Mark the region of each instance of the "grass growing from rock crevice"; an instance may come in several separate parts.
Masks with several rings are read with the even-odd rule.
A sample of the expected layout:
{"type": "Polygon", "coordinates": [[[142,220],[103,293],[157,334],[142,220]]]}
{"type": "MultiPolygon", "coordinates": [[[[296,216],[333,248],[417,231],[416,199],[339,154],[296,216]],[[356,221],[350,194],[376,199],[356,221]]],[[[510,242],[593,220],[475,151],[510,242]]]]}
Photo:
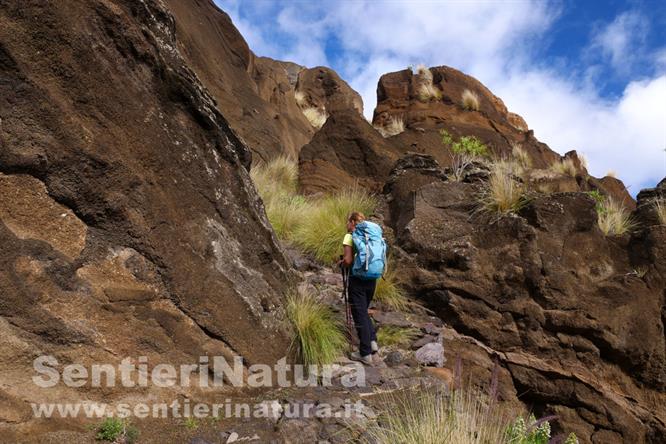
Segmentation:
{"type": "Polygon", "coordinates": [[[550,166],[550,170],[558,174],[572,176],[570,177],[575,177],[577,173],[577,170],[573,160],[574,159],[568,158],[556,161],[550,166]]]}
{"type": "Polygon", "coordinates": [[[132,425],[125,419],[111,417],[106,419],[99,425],[95,437],[97,441],[120,442],[130,444],[136,441],[139,434],[138,429],[132,425]]]}
{"type": "Polygon", "coordinates": [[[619,236],[630,232],[634,229],[636,225],[629,211],[619,202],[609,197],[607,197],[602,203],[597,204],[598,220],[599,227],[605,236],[619,236]]]}
{"type": "Polygon", "coordinates": [[[298,362],[306,366],[313,365],[325,365],[333,363],[343,352],[347,345],[347,340],[344,334],[342,326],[329,307],[316,299],[313,295],[294,292],[287,296],[287,315],[292,327],[292,340],[291,349],[295,354],[298,362]]]}
{"type": "Polygon", "coordinates": [[[479,200],[482,207],[486,212],[501,215],[517,212],[526,202],[523,185],[515,180],[516,171],[516,166],[515,162],[501,161],[497,161],[492,164],[486,190],[479,200]]]}
{"type": "Polygon", "coordinates": [[[472,111],[478,111],[480,107],[480,104],[478,95],[468,89],[465,89],[462,94],[462,106],[466,109],[472,111]]]}

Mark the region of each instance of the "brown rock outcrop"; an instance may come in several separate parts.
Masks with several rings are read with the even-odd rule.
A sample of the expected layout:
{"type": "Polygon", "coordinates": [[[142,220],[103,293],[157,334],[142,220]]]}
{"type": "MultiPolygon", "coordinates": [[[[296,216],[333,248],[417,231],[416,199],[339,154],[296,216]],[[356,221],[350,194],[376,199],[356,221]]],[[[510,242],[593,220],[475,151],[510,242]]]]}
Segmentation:
{"type": "MultiPolygon", "coordinates": [[[[45,392],[31,383],[33,358],[43,354],[53,355],[62,363],[108,363],[116,366],[122,358],[146,355],[151,363],[197,364],[201,355],[242,355],[247,363],[271,363],[286,353],[288,342],[282,326],[282,306],[289,266],[274,237],[248,173],[250,150],[237,138],[206,89],[182,57],[185,18],[178,24],[160,1],[79,1],[67,3],[4,2],[0,10],[0,293],[0,328],[3,338],[0,364],[3,438],[14,442],[45,427],[53,428],[58,422],[42,423],[33,418],[27,403],[89,399],[115,402],[132,397],[132,391],[58,388],[45,392]]],[[[200,57],[192,35],[185,39],[191,57],[200,57]]],[[[234,57],[248,57],[240,40],[235,40],[234,57]]],[[[150,387],[140,395],[159,399],[166,394],[150,387]]],[[[58,427],[79,428],[78,422],[69,419],[58,427]]]]}
{"type": "Polygon", "coordinates": [[[449,182],[433,158],[412,154],[400,160],[385,187],[388,205],[385,220],[396,235],[396,243],[405,251],[401,263],[411,292],[428,303],[429,307],[458,332],[476,339],[509,370],[518,397],[540,415],[557,414],[559,427],[576,432],[582,442],[662,442],[666,437],[666,340],[663,314],[666,307],[666,274],[664,270],[664,226],[649,224],[654,218],[647,200],[660,193],[660,188],[642,193],[636,215],[645,228],[631,236],[606,238],[598,228],[594,201],[583,192],[557,193],[536,198],[517,214],[488,223],[476,206],[481,183],[449,182]]]}

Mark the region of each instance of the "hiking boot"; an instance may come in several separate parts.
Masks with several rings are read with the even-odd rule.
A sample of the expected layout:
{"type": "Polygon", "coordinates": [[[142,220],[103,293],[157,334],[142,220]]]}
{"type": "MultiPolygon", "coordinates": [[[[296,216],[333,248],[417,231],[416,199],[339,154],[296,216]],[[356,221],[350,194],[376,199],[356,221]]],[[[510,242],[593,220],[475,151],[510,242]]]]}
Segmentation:
{"type": "Polygon", "coordinates": [[[364,364],[368,365],[372,365],[373,363],[372,355],[368,355],[362,356],[359,354],[361,353],[356,351],[351,353],[350,358],[353,360],[361,362],[364,364]]]}
{"type": "Polygon", "coordinates": [[[373,354],[377,353],[379,351],[379,347],[376,341],[372,341],[371,343],[371,347],[372,353],[373,354]]]}

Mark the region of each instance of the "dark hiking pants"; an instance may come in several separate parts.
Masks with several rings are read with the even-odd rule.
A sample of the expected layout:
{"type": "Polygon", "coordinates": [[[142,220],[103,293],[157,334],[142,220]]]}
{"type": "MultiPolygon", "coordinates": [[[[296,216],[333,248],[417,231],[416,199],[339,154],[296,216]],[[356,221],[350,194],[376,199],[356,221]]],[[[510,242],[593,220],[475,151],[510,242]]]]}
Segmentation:
{"type": "Polygon", "coordinates": [[[371,341],[376,341],[376,333],[368,312],[368,308],[372,300],[375,291],[376,283],[376,279],[368,280],[364,280],[350,275],[349,282],[348,292],[352,315],[357,333],[360,341],[360,345],[359,349],[361,356],[366,356],[371,354],[371,341]]]}

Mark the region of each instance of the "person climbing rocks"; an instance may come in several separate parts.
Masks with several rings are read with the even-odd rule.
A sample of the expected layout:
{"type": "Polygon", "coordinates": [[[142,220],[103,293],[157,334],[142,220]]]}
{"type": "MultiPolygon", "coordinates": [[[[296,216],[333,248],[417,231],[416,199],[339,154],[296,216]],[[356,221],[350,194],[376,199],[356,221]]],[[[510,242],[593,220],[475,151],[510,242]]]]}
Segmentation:
{"type": "Polygon", "coordinates": [[[351,352],[351,358],[366,364],[372,364],[372,357],[379,349],[375,330],[369,315],[368,310],[375,292],[377,280],[384,273],[386,258],[386,245],[381,227],[374,222],[366,221],[363,212],[351,212],[347,220],[347,232],[343,240],[343,257],[339,264],[344,267],[351,268],[350,275],[346,282],[350,306],[354,323],[360,341],[359,352],[351,352]]]}

